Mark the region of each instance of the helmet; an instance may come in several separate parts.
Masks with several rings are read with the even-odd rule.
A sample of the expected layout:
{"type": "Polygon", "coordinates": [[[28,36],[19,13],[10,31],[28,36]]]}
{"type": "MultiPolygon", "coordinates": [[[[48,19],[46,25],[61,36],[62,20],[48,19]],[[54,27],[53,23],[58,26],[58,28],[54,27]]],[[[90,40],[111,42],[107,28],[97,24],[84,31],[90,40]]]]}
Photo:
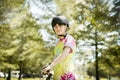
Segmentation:
{"type": "Polygon", "coordinates": [[[63,16],[57,16],[53,18],[51,24],[53,28],[56,24],[64,24],[68,26],[66,27],[69,27],[69,23],[67,19],[63,16]]]}

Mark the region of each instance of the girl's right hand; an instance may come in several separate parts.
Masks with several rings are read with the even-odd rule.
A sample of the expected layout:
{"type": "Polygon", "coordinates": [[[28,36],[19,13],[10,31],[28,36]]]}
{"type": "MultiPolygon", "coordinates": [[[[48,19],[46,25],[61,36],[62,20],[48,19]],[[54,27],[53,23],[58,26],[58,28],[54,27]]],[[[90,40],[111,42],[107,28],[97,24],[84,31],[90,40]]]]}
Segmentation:
{"type": "Polygon", "coordinates": [[[51,69],[50,66],[50,65],[43,67],[42,74],[45,75],[49,73],[51,69]]]}

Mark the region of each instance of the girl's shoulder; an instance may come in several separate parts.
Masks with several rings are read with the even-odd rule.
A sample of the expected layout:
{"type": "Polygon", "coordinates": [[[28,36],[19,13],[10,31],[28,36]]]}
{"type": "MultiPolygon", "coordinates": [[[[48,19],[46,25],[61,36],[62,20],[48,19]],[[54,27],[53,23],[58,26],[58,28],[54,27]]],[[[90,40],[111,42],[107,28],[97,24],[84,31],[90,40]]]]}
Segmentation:
{"type": "Polygon", "coordinates": [[[75,41],[74,37],[68,34],[66,37],[66,40],[72,42],[70,41],[75,41]]]}

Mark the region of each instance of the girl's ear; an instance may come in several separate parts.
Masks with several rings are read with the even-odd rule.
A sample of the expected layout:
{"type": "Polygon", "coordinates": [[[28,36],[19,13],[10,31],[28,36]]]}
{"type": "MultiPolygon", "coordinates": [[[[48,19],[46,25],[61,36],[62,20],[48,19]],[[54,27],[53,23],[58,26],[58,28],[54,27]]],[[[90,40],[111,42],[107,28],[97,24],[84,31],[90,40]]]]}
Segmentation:
{"type": "Polygon", "coordinates": [[[69,26],[68,28],[66,24],[66,31],[70,30],[69,29],[69,26]]]}
{"type": "Polygon", "coordinates": [[[54,34],[55,33],[56,33],[54,29],[53,27],[54,34]]]}

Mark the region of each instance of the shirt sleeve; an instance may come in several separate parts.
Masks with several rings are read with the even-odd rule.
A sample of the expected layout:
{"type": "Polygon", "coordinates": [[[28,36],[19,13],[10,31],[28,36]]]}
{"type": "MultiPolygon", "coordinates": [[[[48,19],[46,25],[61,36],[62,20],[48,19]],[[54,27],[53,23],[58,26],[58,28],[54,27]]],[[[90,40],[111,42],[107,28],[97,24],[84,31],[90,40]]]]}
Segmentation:
{"type": "Polygon", "coordinates": [[[64,48],[66,46],[71,48],[70,54],[71,53],[74,51],[75,45],[75,41],[73,37],[68,37],[65,42],[64,48]]]}

